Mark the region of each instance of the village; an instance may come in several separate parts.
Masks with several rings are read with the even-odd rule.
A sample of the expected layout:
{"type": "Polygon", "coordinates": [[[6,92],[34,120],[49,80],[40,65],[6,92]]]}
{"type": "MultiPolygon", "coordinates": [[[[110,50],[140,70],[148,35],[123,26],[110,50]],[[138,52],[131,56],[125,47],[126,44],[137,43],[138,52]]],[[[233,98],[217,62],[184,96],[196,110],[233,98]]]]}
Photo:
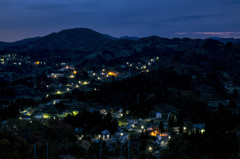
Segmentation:
{"type": "MultiPolygon", "coordinates": [[[[64,120],[69,116],[76,116],[82,113],[85,108],[89,113],[97,112],[103,119],[110,113],[111,118],[117,121],[118,127],[116,132],[110,134],[110,130],[106,129],[98,133],[84,133],[83,128],[78,126],[74,131],[79,143],[88,150],[92,144],[100,148],[100,152],[103,147],[109,151],[114,151],[116,147],[120,147],[119,156],[126,155],[131,151],[136,154],[140,151],[139,145],[145,145],[144,152],[149,153],[157,158],[161,152],[167,148],[170,140],[174,136],[185,133],[190,135],[199,133],[203,135],[205,132],[205,123],[194,123],[185,121],[180,125],[178,125],[178,118],[179,110],[170,105],[165,104],[154,106],[152,111],[148,112],[148,116],[144,118],[140,118],[135,116],[129,115],[130,110],[125,110],[121,105],[105,104],[89,101],[79,100],[72,97],[74,93],[85,92],[98,92],[101,87],[101,85],[123,80],[144,73],[148,73],[154,70],[157,63],[160,57],[148,58],[143,59],[142,62],[135,63],[127,61],[119,65],[111,66],[100,65],[94,70],[88,69],[82,70],[65,62],[51,63],[48,61],[35,61],[28,57],[18,57],[14,54],[8,55],[1,55],[1,72],[0,74],[1,80],[8,79],[10,86],[16,93],[16,99],[9,99],[17,102],[27,99],[34,100],[33,104],[29,102],[25,102],[19,110],[18,120],[26,121],[32,123],[38,120],[44,123],[51,120],[64,120]]],[[[209,101],[209,105],[208,109],[214,110],[218,109],[219,100],[209,101]]],[[[139,104],[141,96],[136,93],[136,103],[139,104]]],[[[2,110],[8,108],[8,103],[0,106],[2,110]]],[[[222,100],[223,105],[228,105],[230,101],[222,100]]],[[[2,127],[6,127],[6,120],[1,123],[2,127]]],[[[196,75],[192,75],[192,80],[196,80],[196,75]]],[[[239,110],[234,108],[233,113],[239,112],[239,110]]],[[[85,98],[80,96],[80,99],[85,98]]],[[[230,88],[226,86],[229,91],[230,88]]]]}
{"type": "MultiPolygon", "coordinates": [[[[117,145],[121,145],[121,149],[123,147],[130,146],[132,150],[138,146],[138,152],[139,150],[139,143],[138,139],[141,138],[141,134],[149,135],[148,141],[149,145],[147,147],[146,151],[157,157],[159,155],[160,151],[167,148],[168,141],[171,139],[171,134],[177,135],[180,133],[201,133],[202,135],[205,131],[205,123],[197,124],[191,124],[185,123],[185,125],[182,129],[182,132],[181,131],[179,126],[175,126],[173,127],[169,126],[169,119],[174,115],[169,112],[168,114],[164,114],[157,112],[151,117],[145,119],[141,119],[127,118],[123,116],[123,109],[121,108],[116,111],[111,111],[112,118],[117,119],[119,125],[118,130],[115,134],[111,134],[107,129],[102,131],[101,133],[94,136],[90,134],[84,134],[82,128],[76,128],[75,133],[78,138],[79,142],[85,145],[91,140],[91,142],[96,143],[105,142],[107,147],[109,151],[113,150],[117,145]],[[162,122],[163,126],[161,129],[160,122],[162,122]]],[[[31,115],[32,110],[33,109],[29,108],[20,112],[19,120],[26,120],[31,123],[35,120],[42,120],[43,122],[47,120],[64,120],[62,119],[68,115],[66,114],[72,114],[73,116],[78,115],[79,111],[66,112],[55,116],[50,116],[49,114],[45,114],[41,115],[42,114],[31,115]]],[[[111,110],[101,109],[97,111],[104,117],[109,113],[111,110]]],[[[92,108],[88,108],[88,111],[96,111],[96,109],[92,108]]],[[[57,102],[56,100],[53,102],[57,102]]],[[[176,116],[173,117],[176,118],[176,116]]]]}

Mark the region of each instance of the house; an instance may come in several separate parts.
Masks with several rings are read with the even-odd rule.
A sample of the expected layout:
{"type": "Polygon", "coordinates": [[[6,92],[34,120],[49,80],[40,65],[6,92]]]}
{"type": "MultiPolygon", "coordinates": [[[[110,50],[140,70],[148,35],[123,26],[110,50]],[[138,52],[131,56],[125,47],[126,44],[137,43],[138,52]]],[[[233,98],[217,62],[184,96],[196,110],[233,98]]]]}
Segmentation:
{"type": "Polygon", "coordinates": [[[57,104],[58,102],[59,104],[61,100],[60,99],[56,99],[52,101],[53,105],[57,104]]]}
{"type": "Polygon", "coordinates": [[[36,114],[35,117],[37,119],[42,119],[43,117],[43,115],[41,114],[36,114]]]}
{"type": "Polygon", "coordinates": [[[1,122],[0,124],[2,127],[3,128],[8,126],[7,123],[6,119],[5,121],[1,122]]]}
{"type": "Polygon", "coordinates": [[[74,129],[75,133],[78,133],[79,134],[83,132],[83,129],[81,128],[76,128],[74,129]]]}
{"type": "Polygon", "coordinates": [[[0,125],[4,125],[8,122],[6,120],[2,122],[1,121],[0,125]]]}
{"type": "Polygon", "coordinates": [[[158,133],[156,136],[158,140],[162,140],[162,135],[161,137],[158,133]]]}
{"type": "Polygon", "coordinates": [[[101,109],[100,112],[100,114],[105,115],[107,115],[107,110],[105,109],[101,109]]]}
{"type": "Polygon", "coordinates": [[[110,135],[110,134],[109,130],[104,130],[101,132],[103,139],[109,139],[110,135]]]}
{"type": "Polygon", "coordinates": [[[108,129],[104,130],[100,133],[103,135],[109,135],[110,134],[108,130],[106,130],[108,129]]]}
{"type": "Polygon", "coordinates": [[[3,109],[8,108],[9,105],[2,105],[1,107],[0,105],[0,109],[3,109]]]}
{"type": "Polygon", "coordinates": [[[205,129],[205,123],[200,123],[202,124],[193,124],[193,128],[198,128],[199,130],[204,129],[205,129]]]}
{"type": "Polygon", "coordinates": [[[148,127],[147,130],[148,131],[152,131],[154,129],[152,127],[148,127]]]}
{"type": "Polygon", "coordinates": [[[64,74],[60,73],[53,73],[46,75],[51,78],[53,78],[64,77],[64,74]]]}
{"type": "Polygon", "coordinates": [[[124,112],[123,111],[123,109],[121,108],[117,111],[120,113],[124,112]]]}
{"type": "Polygon", "coordinates": [[[205,131],[205,123],[201,123],[199,124],[193,124],[193,130],[196,131],[197,129],[202,133],[206,132],[205,131]]]}
{"type": "Polygon", "coordinates": [[[162,118],[162,114],[158,112],[156,112],[156,118],[162,118]]]}

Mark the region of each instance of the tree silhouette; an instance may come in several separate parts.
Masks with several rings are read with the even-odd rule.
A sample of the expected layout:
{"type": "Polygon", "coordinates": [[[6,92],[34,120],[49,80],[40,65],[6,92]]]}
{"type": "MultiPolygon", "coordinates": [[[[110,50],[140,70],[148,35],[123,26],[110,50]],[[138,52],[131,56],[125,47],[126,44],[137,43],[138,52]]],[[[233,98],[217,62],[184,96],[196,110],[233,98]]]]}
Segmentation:
{"type": "Polygon", "coordinates": [[[162,120],[161,119],[159,126],[160,133],[162,134],[164,130],[164,125],[162,120]]]}

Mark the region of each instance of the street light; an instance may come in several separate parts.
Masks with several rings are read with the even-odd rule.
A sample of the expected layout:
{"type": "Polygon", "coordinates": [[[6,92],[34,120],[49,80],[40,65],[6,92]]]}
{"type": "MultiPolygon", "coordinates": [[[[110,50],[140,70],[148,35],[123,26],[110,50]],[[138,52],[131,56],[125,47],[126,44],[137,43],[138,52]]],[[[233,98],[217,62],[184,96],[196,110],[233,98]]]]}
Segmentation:
{"type": "Polygon", "coordinates": [[[186,132],[186,127],[183,127],[184,132],[186,132]]]}
{"type": "Polygon", "coordinates": [[[149,147],[149,151],[152,151],[152,147],[149,147]]]}
{"type": "Polygon", "coordinates": [[[62,94],[62,92],[61,91],[57,91],[56,94],[62,94]]]}
{"type": "Polygon", "coordinates": [[[141,129],[144,129],[144,126],[141,126],[141,129]]]}

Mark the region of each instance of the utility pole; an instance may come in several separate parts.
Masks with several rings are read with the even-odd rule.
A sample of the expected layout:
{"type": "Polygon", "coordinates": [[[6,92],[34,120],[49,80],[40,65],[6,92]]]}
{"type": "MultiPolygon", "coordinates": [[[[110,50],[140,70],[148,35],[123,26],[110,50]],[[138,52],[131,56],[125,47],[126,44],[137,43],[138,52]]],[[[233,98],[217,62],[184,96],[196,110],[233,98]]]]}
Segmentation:
{"type": "Polygon", "coordinates": [[[122,141],[121,143],[121,159],[122,159],[122,141]]]}
{"type": "Polygon", "coordinates": [[[48,159],[48,141],[46,144],[46,159],[48,159]]]}
{"type": "Polygon", "coordinates": [[[101,142],[100,147],[100,159],[101,159],[102,155],[102,138],[100,138],[101,142]]]}
{"type": "Polygon", "coordinates": [[[130,139],[128,142],[128,159],[130,159],[130,139]]]}
{"type": "Polygon", "coordinates": [[[36,144],[34,144],[34,159],[36,159],[36,144]]]}
{"type": "Polygon", "coordinates": [[[138,144],[138,159],[139,159],[139,142],[138,144]]]}

